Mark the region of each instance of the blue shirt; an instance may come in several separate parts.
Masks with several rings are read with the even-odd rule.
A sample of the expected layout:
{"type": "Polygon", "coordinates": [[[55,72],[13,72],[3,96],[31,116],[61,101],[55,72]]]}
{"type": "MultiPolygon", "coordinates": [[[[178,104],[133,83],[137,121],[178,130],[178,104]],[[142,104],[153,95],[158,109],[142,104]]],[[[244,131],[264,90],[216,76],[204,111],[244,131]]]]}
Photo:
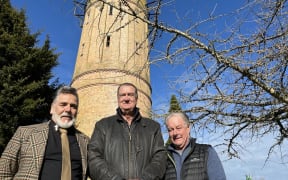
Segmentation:
{"type": "MultiPolygon", "coordinates": [[[[208,151],[207,168],[209,180],[226,180],[226,176],[221,162],[214,148],[209,146],[208,151]]],[[[191,150],[191,146],[189,142],[189,144],[182,152],[177,151],[170,146],[169,145],[169,150],[172,150],[173,158],[175,162],[176,166],[177,180],[181,180],[181,173],[182,165],[184,161],[188,155],[191,150]]]]}

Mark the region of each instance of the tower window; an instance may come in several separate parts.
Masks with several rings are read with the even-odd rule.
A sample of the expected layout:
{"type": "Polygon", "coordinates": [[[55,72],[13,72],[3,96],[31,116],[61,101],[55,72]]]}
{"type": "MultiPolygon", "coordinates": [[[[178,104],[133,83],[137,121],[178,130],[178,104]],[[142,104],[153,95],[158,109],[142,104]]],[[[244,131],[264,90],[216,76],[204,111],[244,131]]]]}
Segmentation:
{"type": "Polygon", "coordinates": [[[110,4],[109,15],[112,15],[113,13],[113,6],[111,5],[110,4]]]}
{"type": "Polygon", "coordinates": [[[110,46],[110,42],[111,36],[109,35],[107,35],[106,42],[106,47],[109,47],[110,46]]]}

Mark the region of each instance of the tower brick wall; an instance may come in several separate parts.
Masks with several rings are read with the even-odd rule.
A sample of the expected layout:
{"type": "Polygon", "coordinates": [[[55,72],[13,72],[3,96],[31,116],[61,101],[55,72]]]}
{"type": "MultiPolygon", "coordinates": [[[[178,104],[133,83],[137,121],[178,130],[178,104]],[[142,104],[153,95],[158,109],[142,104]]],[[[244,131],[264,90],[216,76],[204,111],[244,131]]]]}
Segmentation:
{"type": "Polygon", "coordinates": [[[120,83],[129,82],[135,84],[139,91],[138,106],[142,115],[148,117],[151,115],[151,97],[150,74],[148,55],[147,24],[138,19],[133,16],[134,13],[143,18],[147,17],[145,5],[146,1],[141,0],[121,1],[111,0],[104,3],[97,0],[90,0],[87,5],[83,25],[73,77],[71,85],[77,89],[79,94],[79,108],[76,125],[78,129],[88,135],[91,135],[94,128],[95,123],[102,118],[116,113],[117,103],[117,89],[120,83]],[[131,15],[124,12],[125,11],[131,13],[131,15]]]}

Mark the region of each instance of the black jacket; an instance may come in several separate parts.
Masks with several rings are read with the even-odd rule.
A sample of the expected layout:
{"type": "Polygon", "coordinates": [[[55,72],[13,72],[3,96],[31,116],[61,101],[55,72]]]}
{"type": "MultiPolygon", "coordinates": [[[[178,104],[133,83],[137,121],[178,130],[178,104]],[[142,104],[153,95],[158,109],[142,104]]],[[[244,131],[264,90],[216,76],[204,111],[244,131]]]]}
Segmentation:
{"type": "Polygon", "coordinates": [[[132,178],[139,178],[142,180],[156,180],[161,179],[165,172],[166,164],[166,156],[164,144],[159,124],[151,119],[141,117],[138,109],[136,109],[136,115],[130,127],[129,128],[126,121],[121,118],[119,109],[116,115],[105,118],[96,123],[95,128],[88,147],[88,161],[91,178],[94,180],[120,180],[132,178]]]}

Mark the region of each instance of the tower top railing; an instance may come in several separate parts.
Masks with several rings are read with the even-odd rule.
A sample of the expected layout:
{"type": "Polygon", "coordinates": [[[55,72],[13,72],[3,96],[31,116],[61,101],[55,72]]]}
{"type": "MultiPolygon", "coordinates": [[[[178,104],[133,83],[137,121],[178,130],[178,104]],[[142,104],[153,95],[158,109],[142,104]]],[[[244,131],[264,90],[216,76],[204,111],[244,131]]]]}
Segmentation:
{"type": "MultiPolygon", "coordinates": [[[[74,16],[78,18],[79,20],[80,27],[82,28],[82,27],[84,20],[85,15],[87,6],[90,1],[91,0],[73,0],[74,6],[74,16]]],[[[148,13],[147,11],[147,16],[149,20],[154,18],[155,14],[156,15],[158,14],[154,12],[155,10],[155,8],[153,8],[157,5],[157,1],[153,0],[147,0],[147,3],[145,5],[146,9],[147,7],[148,13]]],[[[121,0],[122,4],[124,2],[126,3],[132,1],[130,0],[121,0]]],[[[98,0],[100,1],[102,0],[98,0]]]]}

